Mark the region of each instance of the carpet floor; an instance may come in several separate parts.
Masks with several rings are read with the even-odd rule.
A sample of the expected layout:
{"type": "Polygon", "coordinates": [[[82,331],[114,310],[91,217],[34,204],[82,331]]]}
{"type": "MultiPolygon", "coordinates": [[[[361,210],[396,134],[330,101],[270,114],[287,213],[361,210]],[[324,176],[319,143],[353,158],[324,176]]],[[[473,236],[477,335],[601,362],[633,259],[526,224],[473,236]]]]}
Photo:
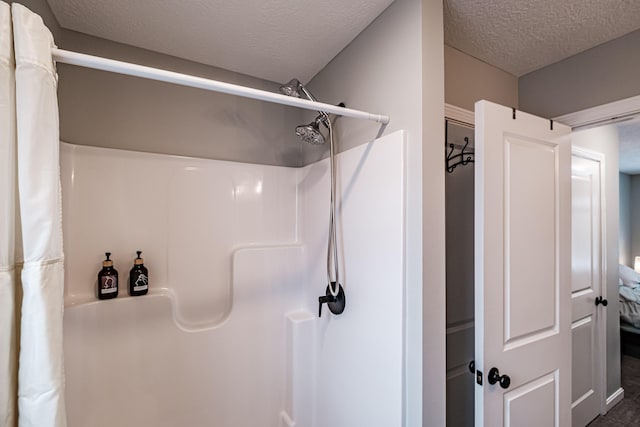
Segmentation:
{"type": "Polygon", "coordinates": [[[640,426],[640,359],[627,355],[622,355],[621,366],[621,380],[624,391],[624,399],[613,408],[604,416],[600,416],[590,423],[588,427],[613,427],[640,426]]]}

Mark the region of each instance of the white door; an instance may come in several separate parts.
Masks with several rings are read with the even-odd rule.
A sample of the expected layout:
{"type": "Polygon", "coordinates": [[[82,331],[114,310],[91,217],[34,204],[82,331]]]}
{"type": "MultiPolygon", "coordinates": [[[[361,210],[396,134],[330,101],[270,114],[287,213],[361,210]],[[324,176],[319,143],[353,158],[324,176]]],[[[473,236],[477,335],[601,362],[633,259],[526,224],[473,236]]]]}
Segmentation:
{"type": "Polygon", "coordinates": [[[544,427],[549,426],[565,427],[571,425],[571,305],[570,301],[571,285],[571,164],[570,129],[562,125],[485,101],[475,104],[476,135],[475,140],[475,361],[477,372],[475,390],[476,426],[544,427]]]}
{"type": "Polygon", "coordinates": [[[600,414],[603,400],[602,391],[604,374],[602,366],[603,359],[602,354],[605,344],[603,338],[606,316],[605,307],[599,298],[603,296],[602,288],[603,276],[602,222],[601,215],[602,210],[601,177],[603,155],[574,148],[572,159],[572,310],[572,426],[583,427],[600,414]]]}

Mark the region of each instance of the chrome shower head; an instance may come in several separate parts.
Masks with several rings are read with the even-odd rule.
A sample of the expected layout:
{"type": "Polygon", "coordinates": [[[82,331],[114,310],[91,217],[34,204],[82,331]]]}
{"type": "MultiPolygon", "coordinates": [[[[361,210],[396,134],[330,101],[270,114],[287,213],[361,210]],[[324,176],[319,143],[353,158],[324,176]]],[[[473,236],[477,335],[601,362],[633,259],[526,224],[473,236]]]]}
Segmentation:
{"type": "Polygon", "coordinates": [[[300,98],[307,98],[307,99],[315,102],[317,100],[313,95],[299,80],[294,78],[285,84],[279,87],[279,91],[283,94],[289,96],[300,98]]]}
{"type": "MultiPolygon", "coordinates": [[[[320,129],[322,125],[328,129],[331,134],[329,115],[325,112],[319,111],[320,114],[309,125],[300,125],[296,127],[296,134],[300,137],[302,141],[315,145],[320,145],[325,143],[326,139],[320,129]]],[[[299,80],[294,78],[279,88],[280,92],[285,95],[300,98],[305,98],[311,101],[317,102],[317,99],[313,95],[299,80]]],[[[345,107],[344,103],[340,103],[338,106],[345,107]]]]}
{"type": "Polygon", "coordinates": [[[320,145],[324,144],[326,140],[325,137],[320,130],[320,124],[323,123],[323,115],[318,115],[315,120],[307,125],[301,125],[297,126],[295,131],[296,135],[300,137],[301,141],[306,142],[313,145],[320,145]]]}
{"type": "Polygon", "coordinates": [[[280,86],[279,91],[283,94],[289,96],[300,98],[301,96],[300,92],[302,85],[299,80],[294,78],[287,83],[280,86]]]}

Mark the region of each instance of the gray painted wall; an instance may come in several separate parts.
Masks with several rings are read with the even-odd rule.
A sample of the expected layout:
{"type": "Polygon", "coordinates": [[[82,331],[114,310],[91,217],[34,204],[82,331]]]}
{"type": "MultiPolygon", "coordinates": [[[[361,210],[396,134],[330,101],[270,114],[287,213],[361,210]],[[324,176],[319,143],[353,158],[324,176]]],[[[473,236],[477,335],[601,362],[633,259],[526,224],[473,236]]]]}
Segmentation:
{"type": "MultiPolygon", "coordinates": [[[[391,116],[390,124],[384,129],[385,134],[400,129],[408,130],[413,138],[419,137],[421,130],[421,53],[419,4],[409,1],[396,1],[348,46],[309,82],[308,87],[320,101],[336,104],[343,101],[348,107],[391,116]]],[[[338,118],[335,123],[338,152],[374,140],[380,129],[380,125],[374,122],[347,118],[338,118]]],[[[305,163],[311,163],[325,156],[328,151],[328,146],[318,146],[304,151],[305,163]]],[[[305,123],[311,121],[316,115],[312,112],[304,111],[305,123]]]]}
{"type": "Polygon", "coordinates": [[[523,76],[518,80],[520,109],[544,117],[550,118],[600,105],[640,94],[640,79],[637,74],[640,69],[640,30],[634,32],[523,76]]]}
{"type": "Polygon", "coordinates": [[[631,181],[631,176],[620,172],[619,177],[620,210],[619,215],[619,263],[632,267],[633,267],[633,259],[631,251],[631,214],[630,203],[631,181]]]}
{"type": "Polygon", "coordinates": [[[630,212],[630,238],[631,242],[630,261],[630,266],[633,267],[633,260],[635,256],[640,256],[640,175],[633,175],[630,179],[630,192],[629,190],[630,198],[629,206],[630,212]]]}
{"type": "MultiPolygon", "coordinates": [[[[62,64],[58,64],[59,84],[58,97],[60,120],[60,136],[63,141],[76,144],[149,152],[284,166],[302,166],[302,148],[293,130],[303,115],[299,109],[179,86],[62,64]]],[[[60,48],[145,65],[275,92],[279,84],[213,67],[63,29],[59,25],[45,0],[20,0],[20,2],[42,16],[60,48]]]]}
{"type": "Polygon", "coordinates": [[[618,297],[618,262],[619,200],[618,143],[618,135],[616,125],[611,125],[573,132],[572,141],[574,145],[604,154],[604,175],[606,208],[605,217],[606,221],[605,228],[606,259],[607,269],[606,285],[607,289],[606,297],[609,302],[607,310],[607,377],[606,392],[608,397],[617,391],[621,384],[620,361],[620,343],[618,297]]]}
{"type": "MultiPolygon", "coordinates": [[[[299,109],[212,92],[67,65],[59,63],[59,99],[61,140],[70,143],[121,149],[274,165],[301,166],[301,147],[293,129],[302,116],[299,109]]],[[[205,65],[63,29],[62,40],[57,43],[65,49],[169,70],[276,92],[278,84],[205,65]]]]}
{"type": "Polygon", "coordinates": [[[502,70],[477,59],[450,46],[445,46],[445,99],[447,103],[453,105],[473,111],[475,102],[483,99],[511,107],[518,107],[518,78],[502,70]]]}

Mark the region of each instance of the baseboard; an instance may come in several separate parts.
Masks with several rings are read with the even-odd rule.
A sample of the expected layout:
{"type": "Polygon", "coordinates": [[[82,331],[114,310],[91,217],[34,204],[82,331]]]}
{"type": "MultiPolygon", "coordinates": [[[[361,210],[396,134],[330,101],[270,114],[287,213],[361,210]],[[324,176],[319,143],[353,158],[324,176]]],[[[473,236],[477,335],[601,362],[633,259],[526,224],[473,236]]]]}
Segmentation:
{"type": "Polygon", "coordinates": [[[621,387],[617,390],[606,399],[606,413],[610,410],[621,401],[624,397],[624,391],[622,387],[621,387]]]}

